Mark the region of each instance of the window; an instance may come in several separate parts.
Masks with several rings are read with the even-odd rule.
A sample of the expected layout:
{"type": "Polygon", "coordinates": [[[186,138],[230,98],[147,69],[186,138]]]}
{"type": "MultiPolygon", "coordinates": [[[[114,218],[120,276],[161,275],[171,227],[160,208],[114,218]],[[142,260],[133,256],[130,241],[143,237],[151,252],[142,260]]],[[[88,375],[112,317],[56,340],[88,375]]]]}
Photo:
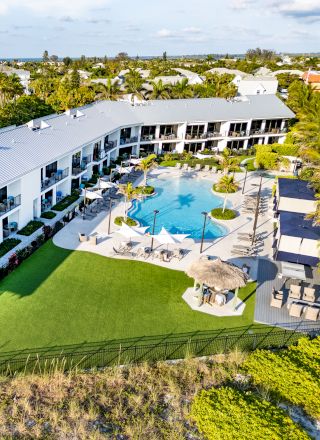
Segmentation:
{"type": "Polygon", "coordinates": [[[203,136],[204,130],[204,125],[188,125],[186,129],[186,137],[190,139],[196,139],[201,137],[202,134],[203,136]]]}
{"type": "Polygon", "coordinates": [[[0,203],[1,203],[5,200],[7,199],[7,187],[4,187],[0,189],[0,203]]]}
{"type": "Polygon", "coordinates": [[[276,119],[272,120],[266,120],[265,131],[269,133],[279,133],[281,128],[282,120],[280,119],[276,119]]]}
{"type": "Polygon", "coordinates": [[[262,124],[262,120],[253,120],[251,126],[251,134],[259,134],[261,131],[262,124]]]}
{"type": "Polygon", "coordinates": [[[131,127],[127,127],[129,128],[125,128],[121,129],[120,135],[120,139],[123,140],[130,139],[131,137],[131,127]]]}
{"type": "Polygon", "coordinates": [[[156,130],[156,126],[143,126],[141,132],[141,137],[150,137],[150,136],[154,137],[155,135],[156,130]]]}
{"type": "Polygon", "coordinates": [[[160,128],[160,137],[163,136],[172,136],[172,135],[176,136],[177,134],[177,126],[173,125],[161,125],[160,128]]]}
{"type": "Polygon", "coordinates": [[[244,140],[236,140],[232,141],[228,141],[227,144],[227,148],[232,149],[239,149],[244,147],[244,140]]]}
{"type": "Polygon", "coordinates": [[[45,173],[47,178],[50,178],[52,175],[53,174],[57,172],[57,161],[54,162],[46,166],[46,170],[45,173]]]}
{"type": "Polygon", "coordinates": [[[207,128],[208,133],[213,133],[211,134],[220,133],[221,126],[221,122],[210,122],[212,123],[208,123],[208,130],[207,128]]]}
{"type": "Polygon", "coordinates": [[[244,136],[246,135],[247,127],[247,122],[243,122],[241,123],[231,123],[230,126],[230,135],[239,135],[244,136]]]}

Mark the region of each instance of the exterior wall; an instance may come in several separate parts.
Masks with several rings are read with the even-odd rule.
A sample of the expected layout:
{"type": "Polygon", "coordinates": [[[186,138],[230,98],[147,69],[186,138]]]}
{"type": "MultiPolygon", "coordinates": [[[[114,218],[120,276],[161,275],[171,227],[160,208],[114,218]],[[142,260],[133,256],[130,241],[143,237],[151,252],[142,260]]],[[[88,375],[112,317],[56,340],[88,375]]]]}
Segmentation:
{"type": "Polygon", "coordinates": [[[41,184],[41,180],[40,169],[37,169],[26,175],[21,178],[21,187],[22,191],[21,196],[21,204],[19,212],[19,219],[18,223],[20,228],[27,224],[31,220],[33,220],[34,216],[34,200],[36,200],[37,207],[38,211],[38,216],[40,216],[41,210],[41,200],[40,196],[41,184]]]}

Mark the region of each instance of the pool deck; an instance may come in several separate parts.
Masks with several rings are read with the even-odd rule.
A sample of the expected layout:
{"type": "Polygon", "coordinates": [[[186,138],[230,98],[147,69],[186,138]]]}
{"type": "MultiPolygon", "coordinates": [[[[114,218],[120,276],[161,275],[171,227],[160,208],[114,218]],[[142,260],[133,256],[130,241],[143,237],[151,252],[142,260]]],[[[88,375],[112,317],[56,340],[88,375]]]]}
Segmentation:
{"type": "MultiPolygon", "coordinates": [[[[108,212],[102,211],[90,220],[84,220],[78,216],[54,236],[54,244],[60,247],[72,250],[92,252],[103,256],[115,258],[131,258],[115,255],[113,248],[118,248],[121,242],[126,240],[116,231],[120,228],[112,223],[110,236],[108,232],[108,212]],[[79,243],[79,233],[84,233],[88,235],[97,234],[100,238],[97,245],[93,245],[88,242],[79,243]]],[[[228,234],[213,240],[206,240],[204,244],[204,251],[202,255],[206,255],[214,257],[218,256],[222,259],[231,261],[241,266],[245,261],[251,268],[251,279],[257,279],[258,258],[251,258],[247,257],[239,258],[232,256],[231,251],[233,245],[237,243],[237,233],[241,231],[252,231],[253,225],[253,215],[243,214],[230,221],[220,221],[220,223],[228,228],[228,234]]],[[[186,239],[181,245],[169,246],[169,250],[179,247],[187,250],[187,254],[182,260],[173,259],[169,262],[164,262],[150,257],[146,259],[133,257],[133,259],[177,270],[184,271],[192,262],[200,257],[200,242],[192,239],[186,239]]],[[[259,216],[257,230],[259,232],[265,232],[266,238],[262,249],[259,253],[259,257],[272,258],[272,239],[273,223],[271,215],[267,212],[263,215],[259,216]]],[[[149,177],[167,177],[171,174],[173,179],[181,175],[190,179],[205,178],[215,184],[222,174],[206,174],[202,172],[184,172],[169,168],[159,168],[151,173],[149,177]]],[[[248,173],[245,191],[245,195],[256,192],[261,178],[255,173],[248,173]]],[[[241,211],[244,200],[241,190],[236,193],[228,195],[228,200],[237,211],[241,211]]],[[[141,246],[150,246],[151,238],[146,235],[133,240],[134,244],[133,253],[141,246]]],[[[269,178],[263,178],[262,194],[271,197],[271,191],[274,180],[269,178]]],[[[112,218],[124,214],[124,203],[120,200],[112,210],[112,218]]],[[[237,173],[235,177],[241,188],[244,180],[244,173],[237,173]]],[[[166,249],[165,245],[159,246],[155,240],[153,248],[166,249]]],[[[135,182],[136,186],[142,181],[135,182]]]]}

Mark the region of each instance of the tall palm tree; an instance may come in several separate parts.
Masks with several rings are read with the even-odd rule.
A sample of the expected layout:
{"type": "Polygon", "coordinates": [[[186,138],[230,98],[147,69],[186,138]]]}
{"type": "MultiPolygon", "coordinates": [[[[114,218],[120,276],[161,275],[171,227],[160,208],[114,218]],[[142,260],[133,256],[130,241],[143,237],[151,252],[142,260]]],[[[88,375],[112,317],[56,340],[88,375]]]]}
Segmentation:
{"type": "Polygon", "coordinates": [[[106,82],[105,84],[101,83],[98,83],[94,85],[94,90],[96,94],[95,99],[98,100],[110,100],[114,101],[118,99],[122,94],[119,81],[117,80],[112,82],[112,78],[107,78],[106,82]]]}
{"type": "Polygon", "coordinates": [[[132,102],[134,102],[134,97],[138,97],[140,99],[144,99],[144,94],[145,90],[144,85],[144,81],[142,77],[141,79],[140,73],[135,70],[130,69],[129,73],[126,76],[125,80],[124,87],[127,93],[132,95],[132,102]]]}
{"type": "Polygon", "coordinates": [[[131,182],[130,182],[126,184],[119,185],[118,192],[123,195],[125,200],[124,205],[125,210],[124,215],[124,219],[126,223],[127,219],[128,215],[127,216],[128,210],[128,203],[132,201],[136,196],[136,191],[131,182]]]}
{"type": "Polygon", "coordinates": [[[0,73],[0,105],[2,106],[6,104],[8,102],[23,94],[24,92],[23,86],[21,84],[18,76],[14,74],[9,76],[5,75],[7,74],[0,73]]]}
{"type": "Polygon", "coordinates": [[[225,193],[223,207],[223,214],[225,211],[227,201],[227,197],[229,193],[233,193],[237,191],[238,187],[237,183],[235,181],[233,176],[229,176],[225,175],[226,176],[221,177],[220,181],[216,184],[215,188],[220,192],[221,192],[225,193]]]}
{"type": "Polygon", "coordinates": [[[169,99],[170,97],[170,88],[168,85],[164,84],[162,80],[158,80],[160,81],[151,81],[150,84],[152,88],[153,89],[146,92],[146,97],[149,99],[169,99]]]}
{"type": "Polygon", "coordinates": [[[187,78],[183,78],[180,82],[176,83],[172,88],[172,97],[178,99],[190,98],[194,96],[193,91],[191,87],[187,78]]]}
{"type": "Polygon", "coordinates": [[[137,166],[136,168],[144,172],[144,186],[147,186],[147,176],[148,172],[157,166],[157,164],[155,160],[157,156],[155,154],[151,154],[140,162],[137,166]]]}

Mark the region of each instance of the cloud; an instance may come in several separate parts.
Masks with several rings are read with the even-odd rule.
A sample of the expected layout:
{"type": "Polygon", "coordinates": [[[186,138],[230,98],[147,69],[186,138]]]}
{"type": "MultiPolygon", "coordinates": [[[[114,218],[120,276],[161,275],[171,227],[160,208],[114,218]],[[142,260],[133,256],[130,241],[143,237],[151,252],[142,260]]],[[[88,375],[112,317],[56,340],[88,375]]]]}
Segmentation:
{"type": "Polygon", "coordinates": [[[244,10],[250,7],[255,4],[255,1],[253,0],[233,0],[231,4],[231,8],[233,9],[240,10],[244,10]]]}
{"type": "Polygon", "coordinates": [[[106,5],[110,3],[111,0],[26,0],[0,0],[0,14],[4,15],[8,13],[13,9],[20,9],[20,14],[22,9],[28,9],[37,14],[42,15],[50,15],[58,17],[63,16],[81,17],[85,16],[94,8],[106,7],[106,5]]]}
{"type": "Polygon", "coordinates": [[[172,30],[165,28],[160,29],[156,34],[156,38],[165,39],[183,42],[183,41],[188,42],[194,42],[194,43],[206,41],[207,37],[205,33],[199,28],[193,27],[189,27],[179,30],[172,30]]]}
{"type": "Polygon", "coordinates": [[[91,18],[86,21],[91,24],[106,23],[110,23],[111,20],[104,18],[91,18]]]}
{"type": "Polygon", "coordinates": [[[285,16],[292,17],[292,18],[301,19],[310,22],[314,22],[320,20],[320,7],[319,0],[295,0],[291,1],[287,1],[273,4],[273,7],[276,11],[285,16]]]}
{"type": "Polygon", "coordinates": [[[69,16],[62,16],[61,18],[60,16],[60,21],[67,23],[71,23],[76,21],[75,19],[69,16]]]}

